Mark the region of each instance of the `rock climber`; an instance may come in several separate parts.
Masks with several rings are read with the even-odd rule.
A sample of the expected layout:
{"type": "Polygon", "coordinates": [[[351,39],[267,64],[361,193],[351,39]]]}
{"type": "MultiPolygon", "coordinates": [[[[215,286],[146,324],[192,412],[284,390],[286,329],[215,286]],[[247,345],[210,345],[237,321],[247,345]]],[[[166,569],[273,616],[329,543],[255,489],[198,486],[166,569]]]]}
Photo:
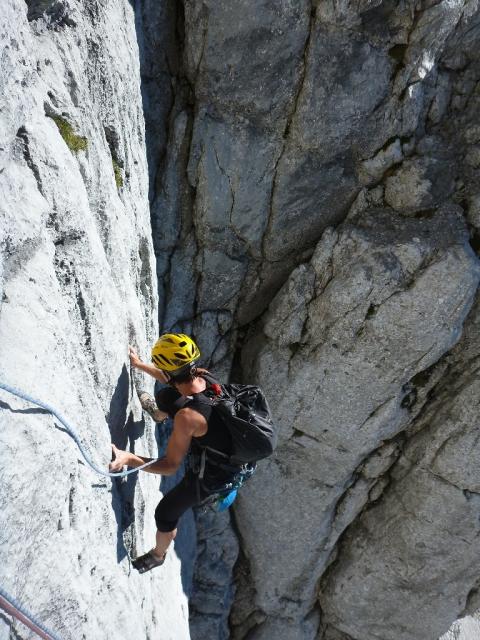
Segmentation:
{"type": "MultiPolygon", "coordinates": [[[[165,455],[143,471],[164,475],[174,475],[188,454],[186,471],[182,480],[160,500],[155,512],[157,530],[155,547],[131,562],[140,574],[164,563],[167,550],[177,533],[177,524],[180,516],[190,508],[199,505],[210,496],[220,493],[242,473],[242,467],[225,464],[225,458],[232,453],[232,442],[230,434],[213,408],[205,399],[214,394],[204,376],[210,372],[197,366],[201,351],[189,336],[182,334],[163,334],[155,343],[151,352],[152,364],[144,363],[133,348],[129,348],[130,361],[132,366],[169,385],[156,394],[155,401],[148,393],[139,391],[139,398],[143,408],[158,422],[168,417],[174,418],[173,430],[169,439],[165,455]],[[199,452],[209,447],[208,458],[199,452]]],[[[135,468],[153,460],[118,448],[112,443],[114,458],[109,467],[111,471],[120,471],[125,465],[135,468]]]]}

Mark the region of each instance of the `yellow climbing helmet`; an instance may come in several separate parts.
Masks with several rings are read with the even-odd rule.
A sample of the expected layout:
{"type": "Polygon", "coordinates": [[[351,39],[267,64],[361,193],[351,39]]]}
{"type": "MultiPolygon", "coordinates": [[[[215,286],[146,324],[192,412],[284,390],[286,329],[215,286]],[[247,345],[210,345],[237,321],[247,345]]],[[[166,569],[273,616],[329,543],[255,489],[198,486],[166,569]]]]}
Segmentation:
{"type": "Polygon", "coordinates": [[[200,357],[200,352],[196,344],[189,336],[182,334],[167,333],[160,336],[152,348],[151,355],[152,361],[156,367],[165,371],[172,372],[177,371],[194,362],[200,357]]]}

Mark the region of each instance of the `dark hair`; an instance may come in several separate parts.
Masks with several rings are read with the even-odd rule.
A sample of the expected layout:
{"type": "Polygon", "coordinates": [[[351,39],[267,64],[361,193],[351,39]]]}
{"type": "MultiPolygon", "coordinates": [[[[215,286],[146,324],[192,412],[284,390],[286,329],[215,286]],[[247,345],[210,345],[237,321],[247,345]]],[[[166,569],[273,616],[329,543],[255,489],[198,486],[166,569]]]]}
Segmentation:
{"type": "Polygon", "coordinates": [[[169,417],[174,418],[175,414],[188,403],[188,399],[182,396],[176,389],[168,387],[163,387],[155,396],[155,398],[158,408],[169,415],[169,417]]]}
{"type": "Polygon", "coordinates": [[[187,383],[192,381],[196,378],[201,376],[206,373],[210,373],[206,369],[198,367],[194,365],[187,368],[183,368],[179,374],[175,375],[175,372],[167,372],[170,376],[169,384],[173,385],[176,383],[187,383]]]}

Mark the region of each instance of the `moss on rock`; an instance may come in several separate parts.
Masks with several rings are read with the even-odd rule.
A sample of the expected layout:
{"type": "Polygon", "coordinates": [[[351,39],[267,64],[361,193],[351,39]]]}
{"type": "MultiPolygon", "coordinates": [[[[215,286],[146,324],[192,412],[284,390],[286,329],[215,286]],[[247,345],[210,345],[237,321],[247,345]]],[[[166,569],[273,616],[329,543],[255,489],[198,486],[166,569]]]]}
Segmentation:
{"type": "Polygon", "coordinates": [[[115,182],[117,186],[117,188],[122,188],[124,183],[122,173],[122,168],[114,157],[112,157],[112,164],[115,178],[115,182]]]}
{"type": "Polygon", "coordinates": [[[49,116],[56,124],[62,137],[70,150],[75,153],[81,150],[86,150],[88,145],[88,141],[86,137],[80,136],[76,134],[71,124],[64,118],[60,116],[49,116]]]}

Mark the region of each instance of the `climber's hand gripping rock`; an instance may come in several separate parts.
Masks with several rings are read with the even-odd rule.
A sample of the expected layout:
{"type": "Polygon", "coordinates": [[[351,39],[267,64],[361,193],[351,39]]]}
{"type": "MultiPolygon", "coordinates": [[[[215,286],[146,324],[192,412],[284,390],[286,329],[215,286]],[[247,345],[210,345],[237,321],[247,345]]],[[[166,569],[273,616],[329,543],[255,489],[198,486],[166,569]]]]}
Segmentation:
{"type": "Polygon", "coordinates": [[[135,348],[130,345],[128,352],[131,366],[147,373],[156,379],[164,383],[168,383],[169,377],[160,369],[159,369],[152,364],[144,363],[138,355],[135,348]]]}

